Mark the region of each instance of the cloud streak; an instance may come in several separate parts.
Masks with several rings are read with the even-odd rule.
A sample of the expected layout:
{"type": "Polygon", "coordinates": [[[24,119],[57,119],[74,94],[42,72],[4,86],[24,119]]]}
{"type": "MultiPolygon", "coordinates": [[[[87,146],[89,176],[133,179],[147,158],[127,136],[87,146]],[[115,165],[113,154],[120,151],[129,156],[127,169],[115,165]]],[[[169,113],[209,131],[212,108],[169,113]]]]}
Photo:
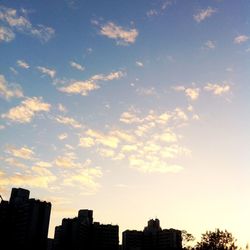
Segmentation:
{"type": "Polygon", "coordinates": [[[22,68],[27,69],[31,68],[30,67],[27,62],[26,62],[23,60],[17,60],[17,65],[22,68]]]}
{"type": "Polygon", "coordinates": [[[115,71],[117,72],[112,72],[106,75],[100,74],[95,75],[88,79],[89,80],[79,81],[72,81],[69,85],[62,87],[58,88],[59,91],[70,94],[79,94],[83,96],[86,96],[92,91],[99,89],[100,87],[97,83],[100,81],[109,81],[119,79],[124,75],[122,71],[115,71]]]}
{"type": "Polygon", "coordinates": [[[56,74],[56,70],[40,66],[37,66],[37,68],[41,73],[46,75],[52,78],[54,78],[56,74]]]}
{"type": "Polygon", "coordinates": [[[26,146],[20,147],[22,148],[17,148],[14,146],[7,146],[6,148],[6,152],[15,157],[21,158],[27,160],[32,160],[34,156],[34,151],[30,148],[29,148],[26,146]]]}
{"type": "Polygon", "coordinates": [[[108,22],[100,27],[100,34],[112,39],[116,40],[116,43],[119,45],[127,45],[135,43],[137,37],[139,33],[138,32],[135,28],[127,29],[117,25],[116,24],[112,22],[108,22]]]}
{"type": "MultiPolygon", "coordinates": [[[[79,122],[74,119],[75,118],[64,116],[57,116],[55,119],[57,122],[65,125],[69,125],[75,128],[81,128],[82,126],[79,122]]],[[[65,136],[64,138],[66,138],[65,136]]]]}
{"type": "Polygon", "coordinates": [[[197,14],[193,15],[194,20],[199,23],[210,17],[215,13],[217,12],[217,10],[210,7],[208,7],[208,8],[200,10],[197,14]]]}
{"type": "Polygon", "coordinates": [[[71,67],[76,69],[80,71],[84,71],[85,69],[85,67],[73,61],[71,61],[70,64],[71,67]]]}
{"type": "Polygon", "coordinates": [[[244,43],[249,40],[249,36],[243,35],[238,35],[240,36],[236,36],[234,39],[234,43],[236,44],[240,44],[244,43]]]}

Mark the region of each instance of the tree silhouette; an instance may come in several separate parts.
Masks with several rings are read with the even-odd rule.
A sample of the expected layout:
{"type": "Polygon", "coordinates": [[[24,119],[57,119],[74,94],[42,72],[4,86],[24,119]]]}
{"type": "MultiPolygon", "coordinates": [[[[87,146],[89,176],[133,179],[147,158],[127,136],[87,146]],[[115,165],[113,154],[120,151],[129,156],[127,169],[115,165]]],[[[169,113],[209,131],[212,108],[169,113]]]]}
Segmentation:
{"type": "Polygon", "coordinates": [[[210,231],[208,231],[204,234],[202,234],[201,242],[198,242],[196,246],[196,249],[199,250],[235,250],[237,249],[236,242],[236,238],[235,240],[231,233],[230,234],[227,230],[223,231],[216,229],[214,232],[210,231]]]}
{"type": "Polygon", "coordinates": [[[188,250],[193,248],[189,245],[189,244],[195,240],[195,238],[192,234],[187,232],[186,230],[182,230],[182,239],[183,249],[187,249],[188,250]]]}

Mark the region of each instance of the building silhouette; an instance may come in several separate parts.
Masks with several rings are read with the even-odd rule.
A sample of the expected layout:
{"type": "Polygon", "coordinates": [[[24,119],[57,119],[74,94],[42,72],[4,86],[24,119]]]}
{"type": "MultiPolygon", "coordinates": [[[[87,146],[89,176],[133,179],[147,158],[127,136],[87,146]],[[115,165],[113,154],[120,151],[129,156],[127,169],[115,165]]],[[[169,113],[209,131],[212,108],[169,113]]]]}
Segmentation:
{"type": "Polygon", "coordinates": [[[9,201],[4,201],[0,195],[0,234],[1,250],[182,250],[182,242],[181,231],[174,229],[161,229],[159,219],[153,219],[149,220],[147,225],[143,231],[129,230],[124,231],[122,235],[122,245],[119,245],[119,229],[118,225],[102,224],[93,220],[93,211],[86,209],[79,210],[77,217],[71,218],[64,218],[61,224],[55,228],[54,239],[47,239],[51,208],[51,203],[29,198],[30,194],[29,190],[18,188],[12,188],[11,195],[9,201]]]}
{"type": "Polygon", "coordinates": [[[78,211],[78,216],[74,218],[66,218],[62,220],[62,225],[55,227],[54,246],[53,250],[118,250],[119,246],[119,227],[116,225],[104,225],[97,222],[93,222],[93,210],[85,210],[78,211]]]}
{"type": "Polygon", "coordinates": [[[47,247],[47,239],[51,208],[51,204],[47,202],[43,202],[39,200],[31,199],[29,197],[30,193],[28,190],[20,188],[13,188],[11,193],[10,200],[8,201],[1,200],[0,207],[0,238],[2,249],[25,250],[45,250],[47,247]]]}
{"type": "Polygon", "coordinates": [[[122,236],[122,240],[123,250],[178,250],[182,249],[182,242],[181,231],[174,229],[161,229],[160,225],[160,221],[157,219],[154,220],[152,219],[148,221],[148,225],[145,227],[143,231],[127,230],[123,232],[122,236]]]}

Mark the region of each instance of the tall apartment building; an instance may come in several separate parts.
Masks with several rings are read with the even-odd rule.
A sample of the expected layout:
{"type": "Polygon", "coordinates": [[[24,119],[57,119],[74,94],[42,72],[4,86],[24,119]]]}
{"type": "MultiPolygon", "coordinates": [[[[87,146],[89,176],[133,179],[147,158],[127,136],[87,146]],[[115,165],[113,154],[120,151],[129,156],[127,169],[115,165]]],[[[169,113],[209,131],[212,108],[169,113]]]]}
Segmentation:
{"type": "Polygon", "coordinates": [[[147,225],[143,231],[128,230],[124,232],[122,236],[123,250],[182,250],[182,244],[181,231],[173,229],[161,229],[159,219],[154,220],[149,220],[147,225]]]}
{"type": "Polygon", "coordinates": [[[104,225],[97,222],[93,222],[93,210],[79,210],[78,217],[72,218],[63,219],[61,225],[55,228],[54,245],[54,250],[118,250],[119,244],[119,227],[116,225],[104,225]]]}
{"type": "Polygon", "coordinates": [[[30,192],[28,190],[20,188],[13,188],[11,194],[9,201],[1,201],[0,206],[0,239],[2,246],[6,246],[1,249],[26,250],[45,250],[47,245],[47,239],[51,208],[51,204],[43,201],[33,199],[29,199],[30,192]]]}

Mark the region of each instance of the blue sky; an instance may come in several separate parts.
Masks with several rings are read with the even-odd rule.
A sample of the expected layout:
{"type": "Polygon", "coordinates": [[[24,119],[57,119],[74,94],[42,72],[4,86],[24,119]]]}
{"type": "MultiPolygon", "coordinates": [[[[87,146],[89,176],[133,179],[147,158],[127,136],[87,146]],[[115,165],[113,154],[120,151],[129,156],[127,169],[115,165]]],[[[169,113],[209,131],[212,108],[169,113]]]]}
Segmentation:
{"type": "Polygon", "coordinates": [[[11,187],[19,186],[31,189],[34,197],[51,201],[53,205],[50,236],[63,217],[74,216],[79,208],[94,209],[96,220],[106,223],[118,223],[121,231],[128,228],[142,229],[149,218],[158,216],[164,228],[172,227],[187,230],[197,237],[206,230],[218,227],[233,232],[243,246],[248,240],[248,226],[250,222],[249,153],[250,142],[249,131],[249,62],[250,48],[249,17],[250,1],[242,0],[202,0],[108,1],[2,1],[0,7],[0,122],[1,148],[0,191],[8,199],[11,187]]]}

